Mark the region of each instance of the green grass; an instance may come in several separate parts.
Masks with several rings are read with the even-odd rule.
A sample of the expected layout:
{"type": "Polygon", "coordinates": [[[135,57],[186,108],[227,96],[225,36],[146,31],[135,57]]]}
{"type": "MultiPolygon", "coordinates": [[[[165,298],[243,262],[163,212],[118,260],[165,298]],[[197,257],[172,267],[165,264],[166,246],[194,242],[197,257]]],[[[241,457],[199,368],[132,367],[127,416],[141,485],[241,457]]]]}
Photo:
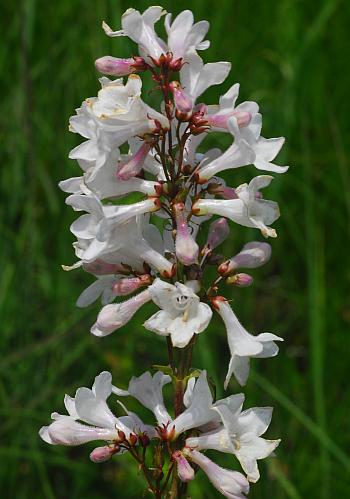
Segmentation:
{"type": "MultiPolygon", "coordinates": [[[[232,74],[223,86],[225,90],[236,81],[241,82],[241,99],[256,99],[262,106],[265,136],[285,135],[288,140],[280,161],[293,165],[287,175],[277,176],[269,192],[280,204],[282,217],[276,225],[280,236],[273,243],[273,257],[269,265],[255,272],[255,287],[233,293],[234,306],[244,324],[256,332],[269,330],[286,338],[277,359],[256,361],[246,391],[247,405],[273,405],[275,409],[269,437],[283,437],[275,457],[261,464],[262,478],[251,490],[251,499],[347,498],[350,494],[349,367],[349,238],[350,202],[349,141],[349,42],[350,4],[344,1],[236,1],[182,0],[162,3],[175,13],[190,5],[197,19],[210,19],[212,47],[202,55],[208,61],[231,60],[232,74]]],[[[2,6],[2,38],[0,60],[2,93],[0,127],[2,152],[0,229],[1,237],[0,310],[1,314],[0,405],[0,497],[22,499],[99,499],[105,497],[139,497],[143,482],[125,456],[100,466],[88,462],[89,446],[72,449],[50,447],[39,440],[37,429],[48,421],[52,410],[63,410],[63,393],[73,393],[78,386],[89,386],[97,372],[111,368],[119,385],[125,385],[131,373],[139,374],[152,363],[163,363],[166,355],[163,343],[140,326],[150,309],[142,310],[131,325],[101,341],[88,333],[99,306],[82,311],[74,308],[75,299],[91,279],[79,271],[64,274],[59,265],[74,262],[69,226],[75,215],[64,204],[64,194],[57,189],[57,181],[79,173],[75,163],[67,159],[68,152],[80,139],[67,131],[68,118],[86,97],[96,95],[97,83],[93,60],[105,54],[131,56],[133,46],[125,39],[108,40],[99,27],[103,18],[117,29],[121,13],[131,5],[141,9],[153,2],[61,0],[57,2],[24,0],[2,6]]],[[[194,360],[197,367],[206,367],[218,384],[223,381],[228,357],[223,327],[217,318],[200,340],[194,360]]],[[[238,226],[224,248],[228,255],[258,234],[238,226]]],[[[203,475],[190,488],[193,499],[219,497],[203,475]]],[[[227,174],[233,186],[249,178],[256,172],[247,168],[227,174]]],[[[205,96],[208,103],[215,103],[220,91],[215,87],[205,96]]],[[[229,456],[216,457],[222,465],[236,466],[229,456]]],[[[239,387],[232,381],[230,390],[237,391],[239,387]]]]}

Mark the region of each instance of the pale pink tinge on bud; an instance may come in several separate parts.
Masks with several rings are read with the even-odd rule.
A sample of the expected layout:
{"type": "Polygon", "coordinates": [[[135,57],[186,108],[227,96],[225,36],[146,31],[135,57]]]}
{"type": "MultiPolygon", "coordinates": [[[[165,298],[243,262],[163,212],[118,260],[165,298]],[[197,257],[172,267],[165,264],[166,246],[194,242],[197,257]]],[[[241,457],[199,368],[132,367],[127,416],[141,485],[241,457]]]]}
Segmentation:
{"type": "Polygon", "coordinates": [[[119,76],[123,76],[131,74],[135,71],[134,64],[134,58],[129,58],[125,59],[112,57],[113,56],[105,56],[100,58],[95,61],[95,66],[97,70],[101,73],[109,75],[119,76]]]}
{"type": "Polygon", "coordinates": [[[100,463],[104,462],[108,460],[116,453],[118,449],[114,447],[108,446],[101,446],[103,447],[98,447],[93,450],[90,454],[90,460],[95,463],[100,463]]]}
{"type": "Polygon", "coordinates": [[[191,235],[189,229],[187,222],[183,203],[178,203],[174,205],[174,209],[176,224],[176,228],[175,249],[176,255],[180,262],[187,266],[196,263],[198,260],[199,247],[191,235]]]}
{"type": "Polygon", "coordinates": [[[229,276],[226,281],[227,284],[232,285],[239,287],[249,287],[253,282],[253,277],[248,274],[244,273],[239,273],[232,276],[229,276]]]}
{"type": "Polygon", "coordinates": [[[98,337],[102,337],[110,334],[124,325],[129,321],[142,305],[143,305],[152,299],[148,290],[145,290],[137,295],[119,304],[109,304],[103,307],[99,313],[96,322],[91,329],[91,333],[98,337]]]}
{"type": "Polygon", "coordinates": [[[240,252],[229,260],[221,264],[219,268],[219,273],[223,275],[227,275],[239,268],[255,268],[259,267],[263,265],[270,259],[271,253],[271,246],[267,243],[254,241],[246,244],[240,252]]]}
{"type": "Polygon", "coordinates": [[[211,250],[215,249],[218,246],[228,237],[230,231],[228,223],[225,218],[219,218],[210,224],[206,246],[211,250]]]}
{"type": "Polygon", "coordinates": [[[239,472],[233,471],[220,467],[206,456],[198,451],[186,448],[182,451],[190,460],[196,464],[207,474],[208,478],[216,489],[224,496],[231,499],[244,499],[249,491],[249,483],[245,476],[239,472]]]}
{"type": "Polygon", "coordinates": [[[228,129],[228,122],[230,118],[234,117],[236,118],[238,127],[242,128],[248,126],[250,122],[252,117],[251,113],[247,112],[239,111],[235,111],[231,113],[221,114],[205,115],[204,117],[208,122],[208,124],[216,128],[228,129]]]}
{"type": "Polygon", "coordinates": [[[178,82],[174,81],[169,84],[169,86],[173,94],[175,105],[177,110],[182,114],[187,115],[192,112],[193,104],[191,97],[186,94],[178,82]]]}
{"type": "Polygon", "coordinates": [[[177,451],[172,454],[172,458],[176,461],[177,465],[177,471],[179,479],[183,482],[188,482],[194,479],[195,475],[194,470],[183,455],[181,451],[177,451]]]}
{"type": "Polygon", "coordinates": [[[118,280],[112,287],[112,291],[115,296],[125,296],[130,294],[134,292],[141,287],[151,284],[151,276],[147,274],[140,276],[136,277],[132,277],[118,280]]]}
{"type": "Polygon", "coordinates": [[[117,170],[116,175],[119,180],[128,180],[134,177],[140,173],[144,162],[146,157],[150,150],[150,143],[144,142],[138,150],[127,163],[119,164],[117,170]]]}

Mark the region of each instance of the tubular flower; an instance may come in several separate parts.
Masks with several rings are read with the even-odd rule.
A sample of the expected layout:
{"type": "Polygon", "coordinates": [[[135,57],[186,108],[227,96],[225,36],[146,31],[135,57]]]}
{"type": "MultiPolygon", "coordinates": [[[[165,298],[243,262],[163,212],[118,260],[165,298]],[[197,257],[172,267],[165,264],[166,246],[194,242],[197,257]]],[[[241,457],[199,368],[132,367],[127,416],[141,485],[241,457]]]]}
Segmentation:
{"type": "Polygon", "coordinates": [[[245,499],[246,495],[249,491],[249,484],[245,477],[241,473],[233,471],[220,467],[203,454],[194,449],[192,450],[185,448],[183,454],[191,461],[199,466],[206,474],[213,485],[221,494],[230,499],[245,499]]]}
{"type": "Polygon", "coordinates": [[[247,474],[249,482],[257,482],[260,476],[256,460],[265,458],[269,456],[279,444],[281,440],[266,440],[261,437],[267,430],[271,421],[272,413],[272,407],[255,407],[242,412],[242,407],[243,401],[241,397],[233,401],[232,398],[219,401],[214,405],[213,409],[219,413],[222,425],[216,430],[198,437],[192,437],[186,440],[186,445],[200,450],[212,449],[235,455],[240,462],[243,469],[247,474]]]}
{"type": "Polygon", "coordinates": [[[236,189],[237,199],[227,200],[205,199],[200,199],[193,204],[193,211],[196,215],[215,214],[224,216],[241,225],[248,227],[254,227],[260,229],[264,237],[277,237],[276,231],[268,226],[280,217],[278,203],[259,198],[259,190],[269,185],[273,177],[269,176],[257,176],[248,184],[243,184],[236,189]]]}
{"type": "Polygon", "coordinates": [[[240,323],[227,301],[221,297],[216,297],[213,303],[215,308],[218,312],[224,322],[227,332],[227,336],[231,357],[224,385],[226,389],[233,373],[240,385],[245,385],[249,374],[249,360],[251,357],[262,358],[274,357],[278,352],[278,347],[274,341],[283,341],[283,339],[271,333],[262,333],[257,336],[254,336],[247,332],[240,323]]]}

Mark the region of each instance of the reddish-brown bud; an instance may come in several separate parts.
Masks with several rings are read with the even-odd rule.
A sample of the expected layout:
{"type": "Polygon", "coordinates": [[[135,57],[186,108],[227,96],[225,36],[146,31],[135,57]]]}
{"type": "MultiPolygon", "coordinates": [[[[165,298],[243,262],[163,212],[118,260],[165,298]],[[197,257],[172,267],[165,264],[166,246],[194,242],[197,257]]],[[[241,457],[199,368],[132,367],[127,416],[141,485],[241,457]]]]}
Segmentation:
{"type": "Polygon", "coordinates": [[[220,302],[225,302],[227,301],[226,298],[220,295],[213,297],[210,298],[210,299],[212,306],[217,310],[219,310],[219,306],[220,302]]]}
{"type": "Polygon", "coordinates": [[[133,447],[137,444],[138,438],[136,434],[132,433],[131,433],[128,439],[128,441],[131,447],[133,447]]]}
{"type": "Polygon", "coordinates": [[[164,441],[171,441],[174,439],[175,435],[175,426],[171,426],[173,427],[169,430],[168,426],[170,426],[167,423],[166,425],[162,425],[157,427],[156,430],[160,438],[164,441]]]}
{"type": "Polygon", "coordinates": [[[169,66],[169,68],[173,71],[177,72],[181,70],[182,66],[184,65],[183,58],[180,58],[170,61],[169,66]]]}
{"type": "Polygon", "coordinates": [[[150,439],[146,433],[141,433],[138,438],[139,438],[139,441],[142,446],[143,447],[147,447],[150,443],[150,439]]]}
{"type": "Polygon", "coordinates": [[[162,276],[168,279],[170,279],[175,276],[176,272],[176,266],[174,263],[170,272],[166,270],[165,269],[162,273],[162,276]]]}
{"type": "Polygon", "coordinates": [[[122,430],[118,430],[117,432],[119,441],[121,442],[125,441],[126,437],[124,432],[122,430]]]}

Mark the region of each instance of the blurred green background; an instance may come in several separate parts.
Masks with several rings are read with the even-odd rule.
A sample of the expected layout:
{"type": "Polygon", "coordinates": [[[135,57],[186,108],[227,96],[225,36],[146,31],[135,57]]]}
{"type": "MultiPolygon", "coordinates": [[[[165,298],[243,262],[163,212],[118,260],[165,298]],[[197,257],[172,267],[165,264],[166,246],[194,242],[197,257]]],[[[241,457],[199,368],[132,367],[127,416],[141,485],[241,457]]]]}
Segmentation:
{"type": "MultiPolygon", "coordinates": [[[[206,61],[225,60],[232,62],[232,73],[220,89],[214,86],[204,97],[207,103],[215,103],[219,95],[235,82],[241,82],[241,100],[252,99],[261,103],[264,136],[284,135],[287,141],[279,163],[292,165],[288,173],[276,178],[266,197],[279,201],[282,215],[276,226],[280,237],[273,241],[273,258],[267,266],[254,272],[255,287],[229,292],[243,325],[254,332],[271,331],[286,338],[277,359],[255,361],[246,390],[246,406],[273,405],[276,410],[267,437],[283,439],[275,458],[261,462],[262,479],[251,488],[251,499],[350,498],[349,359],[349,251],[350,173],[349,169],[350,3],[330,0],[230,1],[163,1],[164,8],[175,13],[191,7],[197,20],[210,19],[211,48],[202,54],[206,61]]],[[[103,18],[117,30],[122,12],[131,6],[142,9],[153,3],[145,1],[92,0],[24,1],[2,4],[1,83],[2,91],[0,125],[2,155],[1,182],[1,268],[0,279],[1,341],[0,378],[0,496],[4,498],[87,499],[140,497],[143,484],[126,455],[103,465],[90,464],[88,454],[92,447],[58,448],[46,445],[38,437],[38,428],[48,422],[51,410],[63,411],[63,393],[73,394],[78,386],[91,386],[94,376],[102,370],[111,369],[118,386],[125,386],[130,375],[142,373],[151,363],[165,363],[165,345],[154,335],[140,326],[152,309],[145,307],[130,325],[101,341],[88,333],[100,306],[79,310],[73,305],[78,295],[93,279],[79,270],[66,274],[59,265],[75,262],[69,225],[75,217],[57,186],[58,180],[78,175],[79,167],[66,156],[81,139],[67,130],[68,118],[86,97],[96,95],[98,84],[93,60],[105,54],[129,57],[135,48],[125,39],[107,39],[100,27],[103,18]]],[[[207,332],[200,336],[194,361],[195,366],[206,367],[217,382],[220,392],[228,361],[224,327],[216,317],[207,332]]],[[[258,237],[257,233],[237,226],[224,249],[228,257],[244,243],[258,237]]],[[[194,499],[219,497],[202,473],[189,490],[194,499]]],[[[251,178],[256,172],[248,168],[229,173],[231,186],[251,178]]],[[[220,456],[217,461],[228,467],[236,466],[230,456],[220,456]]],[[[218,136],[211,142],[225,148],[227,139],[218,136]]],[[[229,392],[240,390],[232,380],[229,392]]]]}

